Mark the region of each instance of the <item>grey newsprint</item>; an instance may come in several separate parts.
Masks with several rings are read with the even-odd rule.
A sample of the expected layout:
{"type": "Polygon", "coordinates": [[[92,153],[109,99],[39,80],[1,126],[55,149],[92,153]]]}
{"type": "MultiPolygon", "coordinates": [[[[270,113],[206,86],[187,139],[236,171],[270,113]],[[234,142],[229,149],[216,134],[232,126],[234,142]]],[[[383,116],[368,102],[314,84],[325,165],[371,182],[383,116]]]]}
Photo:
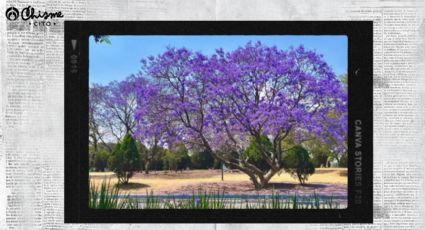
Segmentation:
{"type": "Polygon", "coordinates": [[[6,0],[0,2],[0,86],[1,116],[0,129],[0,229],[206,229],[398,229],[425,229],[425,99],[425,1],[379,1],[375,0],[341,1],[322,0],[318,1],[296,0],[289,1],[273,0],[268,1],[240,0],[187,0],[183,1],[163,0],[143,0],[115,1],[111,0],[33,1],[6,0]],[[112,225],[98,224],[64,224],[64,31],[63,20],[374,20],[374,112],[374,224],[267,224],[206,224],[202,225],[129,224],[112,225]],[[52,21],[52,25],[44,26],[31,24],[31,19],[24,22],[12,22],[6,19],[4,13],[11,6],[21,9],[30,5],[35,8],[52,12],[61,11],[63,16],[52,21]]]}

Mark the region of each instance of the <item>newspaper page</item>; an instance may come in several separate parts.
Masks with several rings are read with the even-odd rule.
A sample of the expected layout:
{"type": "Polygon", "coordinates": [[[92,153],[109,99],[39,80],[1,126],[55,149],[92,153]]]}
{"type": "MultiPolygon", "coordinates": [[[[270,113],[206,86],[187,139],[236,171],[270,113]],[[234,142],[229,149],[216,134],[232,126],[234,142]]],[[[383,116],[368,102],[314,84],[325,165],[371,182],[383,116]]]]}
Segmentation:
{"type": "Polygon", "coordinates": [[[425,97],[425,2],[421,1],[364,0],[340,2],[331,0],[305,1],[204,0],[200,1],[190,0],[184,1],[158,0],[100,1],[96,0],[48,1],[5,0],[1,2],[0,11],[4,12],[10,7],[23,8],[29,6],[42,10],[61,11],[65,17],[56,20],[57,25],[42,27],[20,22],[12,23],[2,18],[0,25],[1,120],[0,129],[0,229],[199,229],[337,229],[425,229],[425,185],[424,180],[425,166],[425,97]],[[374,20],[374,26],[374,176],[374,224],[205,224],[201,225],[187,224],[119,224],[64,224],[64,29],[63,20],[374,20]]]}

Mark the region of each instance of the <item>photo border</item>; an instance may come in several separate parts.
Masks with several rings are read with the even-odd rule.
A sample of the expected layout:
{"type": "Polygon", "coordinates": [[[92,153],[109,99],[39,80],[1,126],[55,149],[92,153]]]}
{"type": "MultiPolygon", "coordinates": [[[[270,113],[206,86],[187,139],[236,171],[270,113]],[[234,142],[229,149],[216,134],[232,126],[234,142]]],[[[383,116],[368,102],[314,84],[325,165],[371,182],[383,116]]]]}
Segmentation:
{"type": "Polygon", "coordinates": [[[65,59],[65,211],[65,223],[373,223],[373,21],[367,21],[65,21],[65,59]],[[108,210],[92,209],[88,207],[89,182],[88,127],[89,55],[89,35],[346,35],[348,39],[348,176],[348,205],[347,209],[305,210],[274,209],[192,210],[143,209],[131,210],[112,209],[108,210]]]}

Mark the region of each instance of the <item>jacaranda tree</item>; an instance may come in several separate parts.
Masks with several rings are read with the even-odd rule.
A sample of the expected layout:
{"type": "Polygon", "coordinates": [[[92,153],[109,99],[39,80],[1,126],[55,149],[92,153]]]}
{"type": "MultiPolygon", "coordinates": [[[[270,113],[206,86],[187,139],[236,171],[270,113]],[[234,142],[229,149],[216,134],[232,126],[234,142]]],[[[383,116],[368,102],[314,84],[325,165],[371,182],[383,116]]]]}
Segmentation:
{"type": "Polygon", "coordinates": [[[89,140],[94,149],[95,155],[98,151],[98,145],[101,144],[111,153],[113,149],[110,144],[114,142],[121,142],[125,134],[129,133],[133,135],[136,123],[134,116],[135,110],[137,105],[136,100],[136,89],[142,85],[142,79],[131,76],[122,81],[113,81],[107,85],[93,84],[89,90],[89,140]]]}
{"type": "MultiPolygon", "coordinates": [[[[148,174],[153,160],[162,150],[162,146],[166,144],[165,135],[168,130],[170,130],[171,124],[167,122],[169,115],[167,110],[163,108],[164,104],[162,104],[164,99],[160,93],[159,88],[147,82],[141,87],[136,90],[137,96],[137,109],[134,115],[137,122],[135,138],[141,142],[145,143],[149,148],[143,156],[144,170],[146,174],[148,174]]],[[[171,143],[168,143],[168,147],[170,147],[171,143]]]]}
{"type": "Polygon", "coordinates": [[[110,138],[116,139],[119,143],[127,133],[134,134],[136,122],[134,116],[137,104],[136,90],[144,85],[146,83],[143,79],[130,76],[122,81],[114,81],[105,86],[97,86],[90,89],[93,91],[98,87],[102,87],[102,94],[100,100],[102,104],[102,110],[101,118],[105,124],[103,128],[109,130],[110,138]]]}
{"type": "Polygon", "coordinates": [[[282,169],[282,159],[287,151],[282,143],[290,136],[294,138],[294,145],[299,145],[308,140],[315,139],[325,142],[332,140],[336,152],[344,150],[340,148],[346,140],[347,124],[347,97],[345,85],[338,79],[320,55],[300,47],[283,50],[258,43],[249,43],[229,53],[219,49],[212,55],[208,56],[182,48],[169,48],[162,54],[142,60],[142,72],[137,76],[147,84],[140,84],[137,90],[136,130],[135,135],[139,140],[156,139],[156,144],[164,147],[171,146],[176,142],[183,143],[189,148],[194,147],[201,148],[210,153],[217,159],[232,167],[238,169],[248,175],[257,189],[265,187],[271,178],[282,169]],[[228,149],[225,153],[218,149],[228,149]],[[245,151],[250,145],[252,150],[245,151]]]}

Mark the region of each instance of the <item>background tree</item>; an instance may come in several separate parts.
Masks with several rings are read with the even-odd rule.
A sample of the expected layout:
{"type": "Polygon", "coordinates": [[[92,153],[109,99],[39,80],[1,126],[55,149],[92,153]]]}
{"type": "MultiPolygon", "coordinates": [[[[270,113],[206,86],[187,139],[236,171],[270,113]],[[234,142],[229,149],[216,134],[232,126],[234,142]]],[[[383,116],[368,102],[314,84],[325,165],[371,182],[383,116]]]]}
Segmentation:
{"type": "Polygon", "coordinates": [[[145,174],[149,174],[149,170],[151,169],[151,164],[155,157],[163,150],[161,146],[159,146],[159,142],[158,139],[154,138],[153,140],[153,144],[150,149],[148,149],[144,152],[143,157],[144,168],[145,174]]]}
{"type": "Polygon", "coordinates": [[[298,179],[301,185],[304,185],[310,175],[314,173],[315,169],[314,165],[306,149],[301,146],[297,146],[286,153],[282,160],[283,164],[284,170],[290,174],[293,177],[298,179]]]}
{"type": "Polygon", "coordinates": [[[185,169],[189,167],[190,167],[190,158],[188,154],[188,150],[186,148],[183,144],[180,144],[166,151],[165,155],[163,159],[164,165],[164,170],[172,170],[176,171],[185,169]]]}
{"type": "Polygon", "coordinates": [[[134,171],[140,170],[140,162],[139,153],[137,148],[136,143],[132,136],[130,134],[126,134],[122,142],[123,143],[118,144],[114,150],[109,158],[108,164],[110,169],[116,173],[120,185],[121,184],[128,184],[129,180],[133,175],[134,171]]]}
{"type": "Polygon", "coordinates": [[[214,159],[211,153],[210,153],[205,150],[196,150],[194,151],[193,151],[190,157],[191,163],[192,168],[197,169],[208,169],[213,168],[214,164],[214,159]]]}
{"type": "Polygon", "coordinates": [[[104,111],[102,105],[103,95],[103,87],[99,85],[94,84],[89,90],[89,157],[89,161],[91,168],[93,168],[97,171],[103,171],[107,165],[104,165],[107,153],[105,151],[111,152],[113,148],[112,149],[110,144],[106,143],[107,135],[107,131],[105,128],[105,122],[103,118],[103,113],[104,111]]]}
{"type": "Polygon", "coordinates": [[[137,144],[137,148],[139,152],[139,158],[140,166],[140,170],[144,170],[144,157],[147,153],[149,150],[142,142],[138,141],[136,141],[137,144]]]}
{"type": "Polygon", "coordinates": [[[103,92],[103,100],[102,100],[104,112],[102,117],[107,123],[110,133],[118,142],[121,141],[125,133],[134,134],[136,123],[134,116],[137,103],[137,97],[136,90],[144,84],[144,80],[135,76],[131,76],[120,82],[114,81],[105,86],[103,92]]]}
{"type": "Polygon", "coordinates": [[[178,156],[179,161],[177,164],[177,170],[185,170],[191,167],[191,160],[189,155],[187,154],[189,153],[187,148],[186,148],[184,144],[179,144],[178,146],[174,148],[174,152],[175,151],[177,156],[178,156]]]}
{"type": "Polygon", "coordinates": [[[315,165],[315,167],[329,167],[330,162],[332,153],[332,151],[329,144],[322,142],[319,140],[314,139],[304,143],[309,152],[312,154],[313,159],[312,159],[315,165]]]}
{"type": "Polygon", "coordinates": [[[97,172],[104,172],[106,167],[107,167],[108,163],[108,158],[109,160],[110,153],[104,149],[100,149],[94,157],[94,167],[97,172]]]}
{"type": "MultiPolygon", "coordinates": [[[[140,82],[143,82],[135,91],[137,98],[136,102],[137,106],[134,113],[135,123],[135,131],[134,135],[136,139],[143,143],[147,146],[148,150],[143,156],[144,168],[145,173],[148,174],[152,163],[158,155],[162,154],[163,147],[167,144],[170,146],[174,143],[167,134],[174,134],[170,129],[171,125],[167,121],[167,115],[168,111],[161,107],[163,103],[159,88],[153,85],[139,75],[140,82]]],[[[156,162],[156,166],[164,164],[156,162]]]]}
{"type": "Polygon", "coordinates": [[[89,145],[89,164],[90,170],[99,172],[100,171],[104,172],[106,168],[107,168],[109,156],[111,155],[111,151],[108,150],[110,149],[114,149],[116,145],[116,144],[112,143],[108,143],[104,144],[100,143],[99,144],[96,151],[92,144],[89,145]]]}
{"type": "Polygon", "coordinates": [[[165,156],[167,149],[160,146],[158,147],[157,148],[156,153],[155,155],[151,155],[151,149],[150,149],[146,147],[144,148],[146,149],[141,151],[139,150],[141,158],[141,169],[146,173],[145,168],[144,168],[146,164],[145,164],[144,160],[146,156],[145,154],[149,154],[150,161],[148,167],[148,174],[152,171],[164,170],[164,164],[163,160],[165,156]]]}
{"type": "MultiPolygon", "coordinates": [[[[105,86],[97,84],[93,84],[89,89],[89,139],[96,150],[98,143],[102,143],[106,146],[108,146],[106,142],[115,140],[115,142],[120,142],[126,133],[134,134],[135,123],[134,114],[136,107],[136,90],[144,82],[140,82],[142,79],[131,76],[120,82],[114,81],[105,86]]],[[[113,151],[108,147],[109,152],[113,151]]]]}
{"type": "Polygon", "coordinates": [[[104,160],[106,153],[100,152],[99,145],[103,145],[110,154],[114,151],[114,145],[110,141],[121,142],[125,133],[133,134],[135,126],[135,121],[134,114],[136,107],[136,90],[144,82],[140,82],[141,79],[131,76],[120,82],[112,82],[105,86],[95,84],[90,87],[89,92],[89,135],[90,145],[93,146],[93,153],[91,157],[93,163],[100,167],[95,170],[104,170],[104,160]]]}

